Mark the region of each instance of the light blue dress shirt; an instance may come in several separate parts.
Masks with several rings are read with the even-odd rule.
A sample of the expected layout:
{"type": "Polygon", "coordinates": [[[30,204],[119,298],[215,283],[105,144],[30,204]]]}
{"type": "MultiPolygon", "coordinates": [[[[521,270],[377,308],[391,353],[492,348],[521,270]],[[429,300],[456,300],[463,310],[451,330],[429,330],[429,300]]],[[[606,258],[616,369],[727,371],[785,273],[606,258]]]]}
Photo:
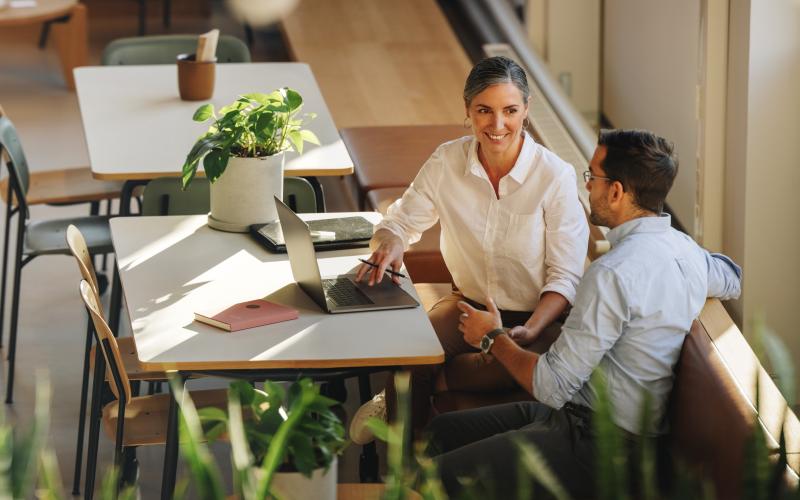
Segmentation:
{"type": "Polygon", "coordinates": [[[685,337],[708,297],[727,299],[739,297],[741,287],[741,269],[725,255],[708,253],[686,235],[672,228],[669,215],[637,218],[615,228],[606,235],[612,249],[590,265],[579,285],[574,305],[556,342],[540,357],[534,372],[533,393],[537,400],[557,409],[569,402],[593,408],[596,394],[588,379],[598,366],[605,371],[616,424],[634,434],[642,434],[640,414],[646,390],[651,394],[652,419],[645,432],[649,435],[665,432],[664,416],[668,396],[673,384],[673,371],[685,337]]]}

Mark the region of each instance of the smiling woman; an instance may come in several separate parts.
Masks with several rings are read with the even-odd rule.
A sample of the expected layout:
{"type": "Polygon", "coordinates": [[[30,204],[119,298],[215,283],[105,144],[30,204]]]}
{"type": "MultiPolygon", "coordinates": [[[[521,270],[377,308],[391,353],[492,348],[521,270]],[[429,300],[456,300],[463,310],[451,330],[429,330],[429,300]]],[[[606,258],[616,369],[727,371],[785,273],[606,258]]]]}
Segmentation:
{"type": "MultiPolygon", "coordinates": [[[[404,251],[439,220],[441,224],[441,252],[458,291],[438,302],[428,313],[446,356],[445,366],[414,369],[411,378],[413,425],[419,430],[427,423],[433,389],[498,392],[520,390],[504,368],[464,341],[458,304],[465,301],[480,310],[491,296],[501,311],[508,334],[520,344],[539,350],[545,349],[558,328],[557,319],[573,299],[582,272],[588,243],[588,227],[577,193],[577,181],[574,168],[537,143],[524,129],[530,97],[525,73],[519,65],[505,57],[492,57],[479,62],[469,73],[464,87],[465,125],[473,134],[441,145],[426,162],[402,198],[393,204],[372,238],[371,264],[360,267],[358,276],[372,284],[386,278],[385,269],[400,271],[404,251]]],[[[351,439],[358,444],[371,440],[371,435],[363,424],[369,416],[386,415],[384,401],[396,401],[390,379],[385,399],[381,394],[356,413],[351,424],[351,439]]]]}

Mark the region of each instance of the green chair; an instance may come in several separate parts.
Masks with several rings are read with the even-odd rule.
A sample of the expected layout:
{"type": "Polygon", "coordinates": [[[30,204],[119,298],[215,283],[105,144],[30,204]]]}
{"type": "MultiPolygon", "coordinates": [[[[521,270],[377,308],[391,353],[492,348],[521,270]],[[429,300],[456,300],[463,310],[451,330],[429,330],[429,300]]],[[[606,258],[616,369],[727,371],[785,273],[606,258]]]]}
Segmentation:
{"type": "Polygon", "coordinates": [[[16,247],[14,255],[12,302],[10,321],[10,335],[8,357],[8,371],[6,395],[6,404],[13,403],[13,396],[16,346],[20,302],[21,276],[22,268],[36,257],[43,255],[71,255],[65,238],[67,227],[72,224],[78,227],[86,238],[89,250],[92,255],[111,253],[113,250],[107,216],[91,216],[39,221],[31,221],[27,195],[30,184],[30,176],[26,159],[14,125],[6,116],[0,116],[0,154],[5,153],[8,159],[9,183],[10,191],[17,202],[16,206],[9,205],[6,216],[4,255],[2,267],[2,283],[0,283],[0,337],[4,323],[5,303],[10,227],[13,216],[17,215],[16,238],[16,247]]]}
{"type": "MultiPolygon", "coordinates": [[[[194,53],[197,48],[198,35],[157,35],[139,37],[123,38],[115,40],[108,44],[102,54],[101,65],[132,65],[155,64],[168,64],[175,63],[177,55],[185,53],[194,53]]],[[[219,39],[216,54],[217,62],[224,63],[244,63],[252,61],[248,47],[238,38],[228,35],[221,35],[219,39]]]]}
{"type": "MultiPolygon", "coordinates": [[[[142,206],[142,215],[146,216],[163,215],[187,215],[207,213],[210,209],[210,184],[207,178],[201,177],[196,177],[185,192],[181,190],[179,178],[169,177],[164,177],[150,181],[145,188],[142,206]]],[[[297,177],[284,177],[284,202],[297,213],[313,213],[317,211],[317,207],[315,195],[312,185],[305,179],[297,177]]]]}

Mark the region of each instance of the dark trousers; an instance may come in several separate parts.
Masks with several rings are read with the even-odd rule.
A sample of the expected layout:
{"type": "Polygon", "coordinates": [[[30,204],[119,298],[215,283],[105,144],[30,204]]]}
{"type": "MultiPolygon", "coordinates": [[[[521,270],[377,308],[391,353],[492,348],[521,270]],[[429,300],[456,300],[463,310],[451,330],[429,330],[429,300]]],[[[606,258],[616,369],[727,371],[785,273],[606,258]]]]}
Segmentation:
{"type": "Polygon", "coordinates": [[[517,442],[531,443],[536,447],[562,485],[575,498],[591,497],[594,489],[594,439],[591,424],[591,412],[585,408],[568,405],[557,411],[539,402],[519,402],[443,414],[433,419],[427,430],[430,436],[429,453],[434,456],[445,489],[451,497],[458,497],[464,486],[458,478],[477,478],[491,498],[518,498],[520,462],[517,442]]]}

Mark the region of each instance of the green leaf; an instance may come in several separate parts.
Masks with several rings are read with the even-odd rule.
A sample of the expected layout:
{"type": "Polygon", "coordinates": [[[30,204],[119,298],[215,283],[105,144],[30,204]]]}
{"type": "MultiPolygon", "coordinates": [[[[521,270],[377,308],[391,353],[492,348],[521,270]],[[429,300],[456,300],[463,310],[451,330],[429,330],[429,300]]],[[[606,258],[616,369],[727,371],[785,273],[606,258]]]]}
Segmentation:
{"type": "Polygon", "coordinates": [[[556,499],[564,500],[570,498],[563,486],[548,464],[545,458],[538,449],[531,443],[520,442],[515,443],[519,450],[520,458],[526,469],[538,483],[556,499]]]}
{"type": "Polygon", "coordinates": [[[245,94],[241,96],[241,97],[250,101],[254,101],[260,104],[269,104],[270,100],[270,96],[268,94],[258,93],[248,93],[250,94],[245,94]]]}
{"type": "Polygon", "coordinates": [[[203,122],[207,120],[214,115],[214,109],[212,103],[208,103],[199,107],[195,112],[192,118],[195,122],[203,122]]]}
{"type": "Polygon", "coordinates": [[[224,172],[230,157],[226,150],[213,150],[205,156],[203,163],[205,173],[210,182],[215,182],[224,172]]]}
{"type": "Polygon", "coordinates": [[[300,131],[301,136],[304,141],[317,145],[320,145],[320,142],[316,135],[311,130],[305,129],[300,131]]]}
{"type": "Polygon", "coordinates": [[[315,451],[310,437],[300,433],[296,433],[290,438],[289,445],[289,450],[293,460],[293,463],[299,472],[308,477],[310,477],[317,464],[315,457],[315,451]]]}
{"type": "Polygon", "coordinates": [[[303,104],[303,100],[300,94],[294,90],[287,88],[286,91],[286,101],[288,105],[290,111],[295,111],[299,109],[303,104]]]}
{"type": "Polygon", "coordinates": [[[299,131],[292,131],[288,133],[288,137],[294,148],[299,154],[302,154],[303,146],[303,139],[299,131]]]}

